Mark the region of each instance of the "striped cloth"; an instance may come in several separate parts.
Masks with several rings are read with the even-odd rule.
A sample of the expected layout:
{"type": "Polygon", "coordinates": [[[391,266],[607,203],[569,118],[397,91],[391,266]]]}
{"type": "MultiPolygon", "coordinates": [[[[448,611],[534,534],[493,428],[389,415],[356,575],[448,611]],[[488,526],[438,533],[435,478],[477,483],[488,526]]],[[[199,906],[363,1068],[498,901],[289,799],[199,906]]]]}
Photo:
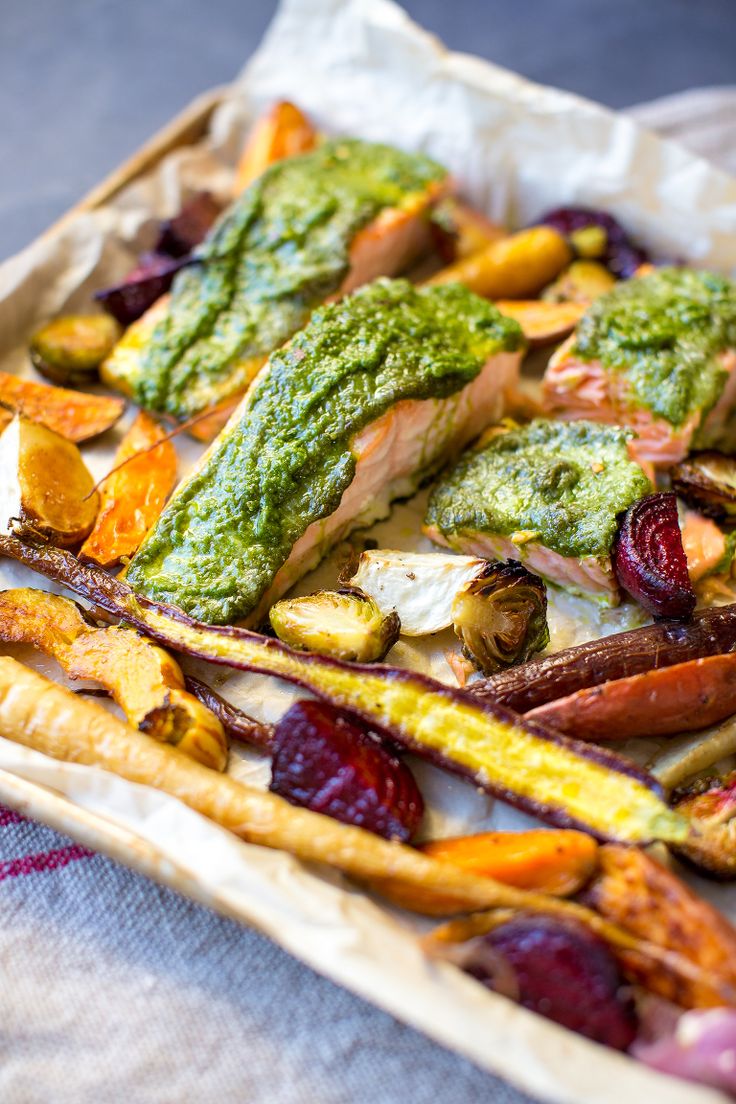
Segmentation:
{"type": "MultiPolygon", "coordinates": [[[[405,1104],[490,1104],[523,1104],[527,1097],[312,972],[255,932],[239,926],[8,810],[0,808],[0,965],[5,983],[0,988],[0,1100],[5,1104],[168,1104],[191,1100],[201,1104],[220,1104],[224,1100],[254,1104],[405,1104]]],[[[703,90],[634,109],[640,121],[682,141],[736,173],[736,90],[703,90]]]]}

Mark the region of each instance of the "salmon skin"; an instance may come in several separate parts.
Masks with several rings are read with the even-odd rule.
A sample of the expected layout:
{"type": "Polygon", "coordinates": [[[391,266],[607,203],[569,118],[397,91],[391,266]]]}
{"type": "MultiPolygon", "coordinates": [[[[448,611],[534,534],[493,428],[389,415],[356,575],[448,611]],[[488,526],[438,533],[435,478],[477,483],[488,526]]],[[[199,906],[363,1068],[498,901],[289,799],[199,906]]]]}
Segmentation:
{"type": "Polygon", "coordinates": [[[194,254],[197,263],[187,266],[174,282],[171,297],[155,305],[133,325],[100,368],[106,383],[132,396],[143,407],[182,421],[244,393],[270,354],[307,322],[313,309],[323,301],[347,293],[378,276],[398,274],[432,245],[429,210],[447,191],[449,181],[444,169],[425,155],[406,153],[388,146],[344,139],[324,143],[312,152],[275,163],[229,207],[194,254]]]}
{"type": "Polygon", "coordinates": [[[637,434],[630,444],[631,455],[640,462],[664,468],[682,460],[692,448],[723,447],[733,443],[733,429],[729,424],[736,405],[736,285],[725,278],[706,272],[667,268],[621,283],[594,303],[571,336],[550,359],[543,382],[545,411],[559,419],[586,419],[628,426],[637,434]]]}
{"type": "Polygon", "coordinates": [[[430,498],[423,532],[436,542],[470,555],[502,560],[519,559],[532,571],[574,593],[592,597],[609,606],[619,603],[619,592],[611,562],[611,547],[617,528],[617,515],[652,489],[642,468],[630,458],[627,447],[631,435],[619,427],[604,427],[588,422],[562,423],[538,419],[526,426],[509,429],[497,426],[440,481],[430,498]]]}
{"type": "Polygon", "coordinates": [[[489,423],[503,414],[507,392],[515,388],[524,340],[517,322],[503,317],[493,305],[458,285],[417,289],[404,280],[379,280],[337,303],[317,310],[309,326],[270,358],[229,423],[167,507],[130,566],[127,577],[134,588],[149,597],[165,600],[210,623],[260,622],[271,604],[330,549],[354,528],[387,515],[392,499],[409,495],[489,423]]]}

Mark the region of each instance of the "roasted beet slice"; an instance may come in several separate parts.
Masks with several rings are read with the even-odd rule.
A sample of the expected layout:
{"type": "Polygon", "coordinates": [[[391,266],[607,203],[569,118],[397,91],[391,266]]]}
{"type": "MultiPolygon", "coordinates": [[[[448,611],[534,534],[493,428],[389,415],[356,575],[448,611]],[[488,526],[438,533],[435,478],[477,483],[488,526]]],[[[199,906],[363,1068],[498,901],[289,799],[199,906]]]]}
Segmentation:
{"type": "Polygon", "coordinates": [[[127,326],[136,320],[163,294],[168,291],[177,272],[185,265],[192,262],[189,256],[174,258],[157,253],[142,254],[137,266],[125,279],[121,284],[96,292],[94,297],[121,325],[127,326]]]}
{"type": "Polygon", "coordinates": [[[612,552],[612,562],[618,583],[655,617],[688,620],[692,617],[696,602],[696,596],[690,581],[678,518],[676,498],[673,492],[659,492],[644,497],[632,505],[622,516],[612,552]]]}
{"type": "Polygon", "coordinates": [[[602,940],[578,922],[539,915],[516,917],[463,947],[463,958],[455,957],[464,970],[491,988],[515,999],[522,1005],[573,1031],[618,1050],[626,1050],[636,1036],[636,1017],[633,1003],[613,954],[602,940]]]}
{"type": "Polygon", "coordinates": [[[161,222],[159,237],[155,247],[155,253],[177,258],[189,254],[195,246],[201,243],[219,215],[222,209],[211,193],[203,190],[194,194],[183,206],[177,215],[161,222]]]}
{"type": "Polygon", "coordinates": [[[385,747],[377,736],[360,727],[343,712],[325,703],[303,700],[294,704],[280,720],[274,732],[271,790],[293,803],[374,832],[382,837],[407,842],[416,830],[423,815],[423,799],[409,768],[385,747]]]}
{"type": "Polygon", "coordinates": [[[619,222],[611,215],[603,211],[582,207],[560,207],[545,213],[538,221],[556,229],[568,239],[580,257],[599,259],[618,278],[628,278],[634,275],[639,267],[648,261],[649,257],[645,250],[635,245],[619,222]]]}

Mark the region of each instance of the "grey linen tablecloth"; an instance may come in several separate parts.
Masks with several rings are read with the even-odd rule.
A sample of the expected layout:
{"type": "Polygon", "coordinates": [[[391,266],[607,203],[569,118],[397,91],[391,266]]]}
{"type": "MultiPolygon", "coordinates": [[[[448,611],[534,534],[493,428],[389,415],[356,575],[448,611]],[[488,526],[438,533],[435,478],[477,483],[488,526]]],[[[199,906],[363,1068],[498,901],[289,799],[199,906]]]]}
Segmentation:
{"type": "MultiPolygon", "coordinates": [[[[0,808],[0,961],[4,978],[0,995],[0,1100],[5,1104],[222,1104],[224,1100],[250,1104],[477,1104],[522,1104],[528,1098],[311,971],[260,935],[212,913],[45,828],[0,808]]],[[[667,98],[632,110],[642,123],[677,139],[736,173],[736,89],[708,89],[667,98]]]]}

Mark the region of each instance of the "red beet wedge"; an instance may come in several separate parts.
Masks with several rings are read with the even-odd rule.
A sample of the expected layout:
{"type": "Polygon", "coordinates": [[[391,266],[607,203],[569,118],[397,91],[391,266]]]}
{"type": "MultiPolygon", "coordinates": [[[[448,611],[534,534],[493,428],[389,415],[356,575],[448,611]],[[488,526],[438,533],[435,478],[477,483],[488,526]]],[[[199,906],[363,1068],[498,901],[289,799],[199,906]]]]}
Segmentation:
{"type": "Polygon", "coordinates": [[[154,252],[141,255],[138,265],[125,278],[123,282],[95,293],[94,297],[122,326],[127,326],[138,319],[162,295],[169,290],[176,274],[183,266],[192,262],[189,257],[174,258],[154,252]]]}
{"type": "Polygon", "coordinates": [[[648,495],[632,505],[622,516],[612,552],[612,563],[619,584],[649,612],[656,618],[668,618],[685,621],[691,619],[696,603],[696,596],[689,578],[678,518],[675,493],[661,492],[648,495]]]}
{"type": "Polygon", "coordinates": [[[612,953],[602,940],[576,921],[540,916],[519,916],[467,945],[467,956],[462,963],[463,969],[491,988],[515,999],[523,1006],[591,1039],[619,1050],[627,1050],[636,1035],[636,1018],[633,1002],[612,953]]]}
{"type": "Polygon", "coordinates": [[[292,803],[332,817],[341,822],[361,827],[386,838],[407,842],[416,830],[423,815],[423,799],[412,774],[406,765],[386,749],[378,737],[362,728],[341,711],[325,703],[306,700],[295,703],[280,720],[274,732],[271,790],[292,803]]]}

